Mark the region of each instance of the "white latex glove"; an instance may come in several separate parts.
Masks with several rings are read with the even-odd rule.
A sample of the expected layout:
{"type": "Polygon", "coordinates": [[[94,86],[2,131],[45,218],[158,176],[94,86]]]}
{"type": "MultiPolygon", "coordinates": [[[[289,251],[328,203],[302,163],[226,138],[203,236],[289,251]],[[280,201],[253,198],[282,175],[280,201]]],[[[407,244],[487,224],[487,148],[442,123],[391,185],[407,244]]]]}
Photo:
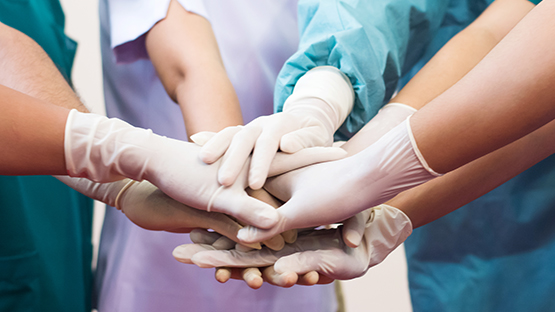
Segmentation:
{"type": "Polygon", "coordinates": [[[97,182],[108,182],[127,177],[137,181],[148,180],[158,187],[169,196],[191,207],[203,210],[226,213],[246,222],[263,228],[273,225],[278,219],[274,208],[247,195],[245,189],[247,185],[246,166],[243,173],[235,184],[229,187],[221,187],[216,178],[219,164],[207,165],[198,158],[200,147],[195,144],[167,138],[152,133],[152,131],[136,128],[118,119],[109,119],[100,115],[82,113],[72,110],[68,117],[65,135],[65,149],[66,165],[70,176],[87,178],[97,182]]]}
{"type": "MultiPolygon", "coordinates": [[[[161,230],[180,233],[187,233],[196,228],[212,229],[219,233],[236,241],[237,231],[243,227],[239,223],[222,213],[208,212],[192,208],[176,201],[165,194],[148,181],[138,182],[128,179],[107,183],[96,183],[84,178],[73,178],[66,176],[55,176],[61,181],[76,190],[89,197],[121,210],[129,219],[137,225],[148,230],[161,230]]],[[[254,248],[260,248],[259,243],[248,246],[254,248]]]]}
{"type": "Polygon", "coordinates": [[[362,276],[371,267],[381,262],[412,233],[411,221],[402,211],[387,205],[380,205],[369,210],[362,244],[356,248],[348,247],[342,242],[340,230],[318,230],[300,234],[296,242],[288,245],[280,251],[275,251],[265,248],[260,250],[245,252],[233,250],[216,250],[211,245],[195,244],[182,245],[176,248],[173,253],[176,259],[184,263],[192,263],[204,268],[224,266],[231,267],[262,267],[274,264],[275,271],[279,274],[285,274],[292,272],[299,274],[315,271],[333,279],[350,279],[362,276]]]}
{"type": "Polygon", "coordinates": [[[331,146],[333,142],[333,135],[343,122],[351,111],[354,100],[354,93],[348,78],[334,67],[324,66],[312,69],[299,79],[292,94],[284,105],[283,112],[268,116],[259,117],[245,126],[232,127],[224,129],[203,146],[200,157],[206,163],[213,163],[223,156],[223,160],[218,176],[218,181],[225,186],[232,185],[237,178],[252,151],[252,160],[250,166],[248,181],[251,189],[258,189],[262,187],[268,175],[271,162],[278,149],[288,153],[295,153],[305,148],[317,146],[331,146]]]}
{"type": "Polygon", "coordinates": [[[238,238],[246,244],[264,240],[291,228],[304,228],[340,222],[366,209],[383,203],[405,190],[426,182],[438,175],[429,168],[421,157],[412,139],[408,119],[390,131],[371,146],[352,156],[336,161],[319,164],[298,170],[270,179],[265,186],[273,195],[284,201],[289,200],[277,210],[280,216],[279,222],[271,228],[266,230],[248,226],[239,231],[238,238]]]}
{"type": "MultiPolygon", "coordinates": [[[[375,117],[370,120],[354,137],[342,146],[350,155],[354,155],[374,143],[385,134],[417,111],[415,108],[401,103],[389,103],[380,109],[375,117]]],[[[350,218],[343,223],[343,240],[348,246],[354,248],[359,245],[364,234],[365,226],[370,209],[362,212],[350,218]]]]}
{"type": "MultiPolygon", "coordinates": [[[[236,183],[228,187],[221,186],[217,180],[219,161],[209,166],[200,160],[198,154],[201,147],[195,144],[167,138],[152,133],[152,131],[136,128],[118,119],[109,119],[100,115],[82,113],[72,110],[66,123],[65,140],[65,155],[68,174],[73,177],[84,177],[97,182],[110,182],[126,177],[137,181],[148,180],[158,187],[165,193],[176,200],[196,209],[226,213],[249,224],[264,228],[273,225],[277,220],[277,213],[273,207],[246,194],[248,162],[243,168],[236,183]]],[[[284,167],[288,162],[282,159],[282,163],[276,162],[277,167],[284,167]]],[[[336,157],[339,150],[334,149],[336,157]]]]}

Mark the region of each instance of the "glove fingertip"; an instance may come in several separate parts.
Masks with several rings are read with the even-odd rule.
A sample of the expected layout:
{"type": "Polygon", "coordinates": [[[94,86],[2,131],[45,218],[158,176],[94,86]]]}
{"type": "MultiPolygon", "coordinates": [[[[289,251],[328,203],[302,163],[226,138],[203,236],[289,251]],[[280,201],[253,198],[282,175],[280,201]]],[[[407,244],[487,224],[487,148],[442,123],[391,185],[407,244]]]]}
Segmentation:
{"type": "Polygon", "coordinates": [[[181,245],[181,246],[176,247],[172,252],[173,257],[178,261],[182,263],[189,264],[193,264],[193,262],[191,260],[191,256],[186,250],[185,245],[181,245]]]}
{"type": "Polygon", "coordinates": [[[215,132],[205,131],[201,131],[190,136],[190,140],[194,143],[200,146],[202,146],[204,145],[217,134],[215,132]]]}
{"type": "Polygon", "coordinates": [[[262,241],[266,240],[266,235],[262,234],[262,231],[255,227],[249,226],[248,226],[238,231],[237,236],[238,240],[242,243],[244,243],[248,244],[262,241]]]}
{"type": "Polygon", "coordinates": [[[286,153],[295,153],[306,147],[297,139],[297,136],[290,135],[286,135],[281,138],[280,145],[280,150],[286,153]]]}
{"type": "Polygon", "coordinates": [[[249,187],[254,190],[258,190],[262,188],[266,180],[266,178],[254,177],[253,178],[249,178],[249,187]]]}
{"type": "Polygon", "coordinates": [[[201,149],[199,153],[199,157],[201,160],[202,161],[207,164],[211,164],[215,162],[223,156],[220,154],[214,153],[212,150],[204,148],[202,149],[201,149]]]}
{"type": "Polygon", "coordinates": [[[227,170],[223,170],[219,169],[221,170],[218,173],[218,181],[221,185],[226,186],[232,186],[235,181],[235,177],[233,177],[227,170]]]}
{"type": "Polygon", "coordinates": [[[362,238],[362,237],[359,232],[358,232],[354,230],[346,230],[344,234],[344,241],[346,245],[352,248],[355,248],[359,246],[361,242],[362,238]]]}

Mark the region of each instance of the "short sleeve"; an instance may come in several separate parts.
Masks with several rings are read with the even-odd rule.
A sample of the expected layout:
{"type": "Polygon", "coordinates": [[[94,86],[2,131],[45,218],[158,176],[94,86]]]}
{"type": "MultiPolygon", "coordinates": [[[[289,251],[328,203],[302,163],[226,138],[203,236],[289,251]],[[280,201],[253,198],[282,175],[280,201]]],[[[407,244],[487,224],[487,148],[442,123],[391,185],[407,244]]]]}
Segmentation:
{"type": "MultiPolygon", "coordinates": [[[[130,63],[140,59],[148,59],[145,44],[145,34],[159,21],[166,17],[170,2],[170,0],[108,0],[109,9],[111,48],[113,49],[117,63],[130,63]]],[[[203,0],[177,0],[186,10],[202,16],[209,19],[203,0]]]]}

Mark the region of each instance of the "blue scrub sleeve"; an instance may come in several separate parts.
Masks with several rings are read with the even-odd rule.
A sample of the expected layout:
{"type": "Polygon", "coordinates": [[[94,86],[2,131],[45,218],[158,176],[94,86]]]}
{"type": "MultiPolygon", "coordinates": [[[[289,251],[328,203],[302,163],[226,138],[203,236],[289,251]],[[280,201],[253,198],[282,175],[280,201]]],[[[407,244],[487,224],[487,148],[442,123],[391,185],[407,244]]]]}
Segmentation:
{"type": "Polygon", "coordinates": [[[349,77],[356,93],[355,105],[352,112],[336,135],[340,139],[347,138],[364,126],[388,100],[394,93],[398,81],[405,69],[412,67],[424,52],[427,45],[442,22],[449,0],[381,0],[377,1],[359,0],[300,0],[298,10],[300,41],[298,51],[286,61],[277,78],[274,99],[275,111],[281,111],[285,101],[290,95],[298,79],[307,71],[317,66],[328,65],[337,67],[349,77]]]}

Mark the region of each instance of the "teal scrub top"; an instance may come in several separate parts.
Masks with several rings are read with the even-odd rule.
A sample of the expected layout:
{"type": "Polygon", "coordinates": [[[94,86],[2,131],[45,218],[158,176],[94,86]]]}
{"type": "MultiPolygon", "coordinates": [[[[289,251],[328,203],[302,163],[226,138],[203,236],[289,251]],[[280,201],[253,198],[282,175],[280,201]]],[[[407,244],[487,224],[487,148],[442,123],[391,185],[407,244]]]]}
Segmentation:
{"type": "MultiPolygon", "coordinates": [[[[92,278],[91,270],[92,252],[91,238],[92,226],[92,201],[50,176],[0,176],[0,207],[1,211],[0,228],[0,311],[18,312],[23,311],[73,311],[91,311],[90,299],[92,278]]],[[[69,81],[76,47],[76,43],[64,35],[64,15],[58,0],[18,0],[16,1],[0,1],[0,21],[25,33],[39,43],[52,59],[64,76],[69,81]]]]}
{"type": "MultiPolygon", "coordinates": [[[[415,230],[405,243],[408,266],[409,287],[414,311],[436,312],[443,311],[457,312],[470,311],[477,312],[504,311],[553,311],[555,306],[555,227],[555,157],[552,156],[473,202],[442,218],[415,230]]],[[[422,60],[402,82],[408,81],[448,40],[472,21],[486,8],[490,1],[452,1],[440,30],[433,40],[422,60]]]]}

